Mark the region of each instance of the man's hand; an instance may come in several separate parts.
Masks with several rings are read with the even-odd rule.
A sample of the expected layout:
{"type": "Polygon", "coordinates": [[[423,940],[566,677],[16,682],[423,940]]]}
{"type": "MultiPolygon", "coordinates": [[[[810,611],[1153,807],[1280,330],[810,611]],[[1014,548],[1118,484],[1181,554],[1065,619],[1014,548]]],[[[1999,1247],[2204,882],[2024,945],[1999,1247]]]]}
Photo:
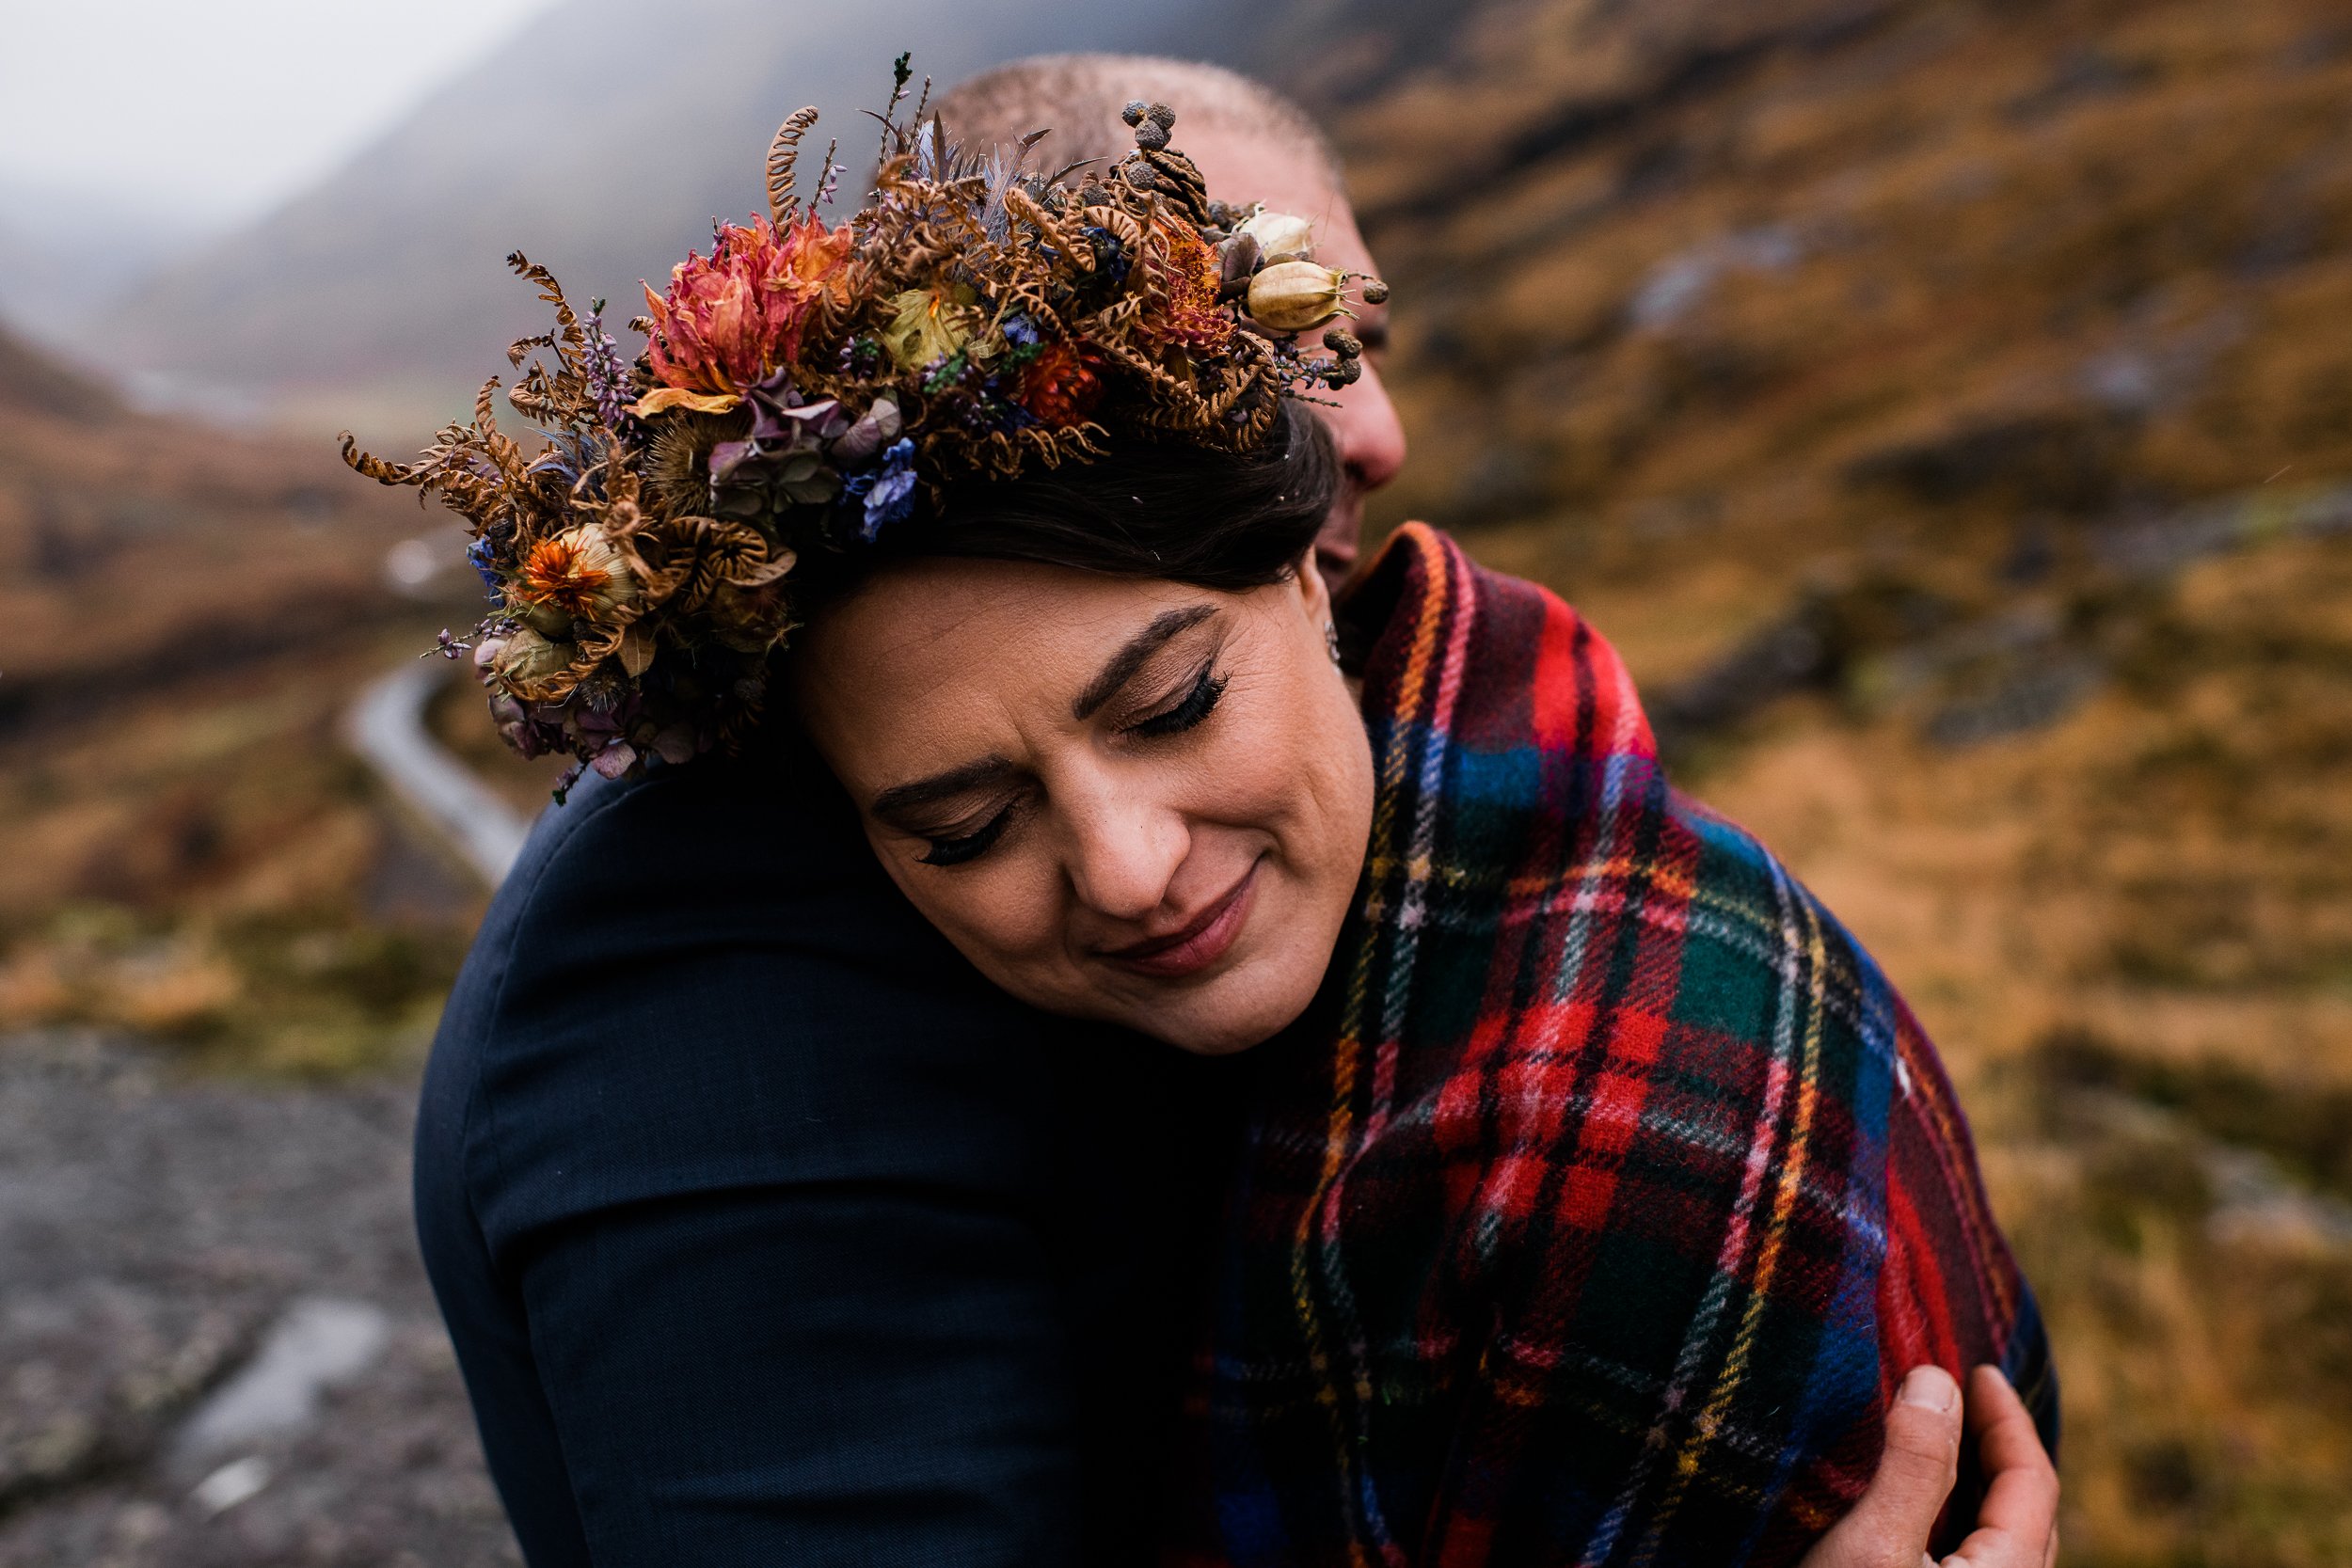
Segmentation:
{"type": "MultiPolygon", "coordinates": [[[[1963,1425],[1962,1391],[1947,1373],[1931,1365],[1909,1372],[1885,1420],[1885,1445],[1879,1470],[1852,1511],[1805,1555],[1800,1568],[1939,1568],[1925,1549],[1933,1523],[1955,1481],[1963,1425]]],[[[2058,1477],[2021,1400],[1996,1368],[1979,1365],[1970,1375],[1963,1422],[1979,1445],[1989,1485],[1976,1528],[1940,1568],[2048,1568],[2056,1562],[2058,1477]]]]}

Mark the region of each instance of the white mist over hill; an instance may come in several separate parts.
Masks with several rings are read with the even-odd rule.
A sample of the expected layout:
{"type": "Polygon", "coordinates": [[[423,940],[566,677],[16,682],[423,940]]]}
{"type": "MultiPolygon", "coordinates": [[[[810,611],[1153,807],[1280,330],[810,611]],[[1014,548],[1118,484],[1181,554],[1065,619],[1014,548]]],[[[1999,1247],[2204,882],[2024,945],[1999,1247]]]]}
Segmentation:
{"type": "Polygon", "coordinates": [[[564,0],[307,194],[165,271],[94,326],[80,356],[148,401],[216,416],[410,435],[462,408],[482,378],[503,370],[503,342],[544,325],[544,309],[501,263],[517,247],[551,268],[576,300],[605,294],[620,319],[637,311],[637,280],[660,277],[690,245],[706,245],[713,218],[740,218],[761,202],[761,159],[776,123],[804,102],[825,112],[803,163],[837,135],[852,187],[870,166],[876,127],[859,112],[887,98],[892,58],[912,49],[916,71],[947,84],[993,62],[1052,48],[1136,49],[1235,60],[1266,36],[1202,23],[1230,14],[1232,0],[1165,0],[1153,7],[1107,7],[1095,0],[909,0],[861,6],[749,0],[564,0]]]}

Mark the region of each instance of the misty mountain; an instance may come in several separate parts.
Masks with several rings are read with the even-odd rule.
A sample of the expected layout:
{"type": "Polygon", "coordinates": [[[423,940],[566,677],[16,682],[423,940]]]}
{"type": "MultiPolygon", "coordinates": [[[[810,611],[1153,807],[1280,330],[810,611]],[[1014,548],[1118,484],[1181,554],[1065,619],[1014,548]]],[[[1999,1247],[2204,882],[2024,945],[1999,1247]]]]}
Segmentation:
{"type": "Polygon", "coordinates": [[[804,102],[825,111],[803,166],[813,168],[827,135],[840,136],[852,182],[870,166],[877,128],[858,111],[883,103],[893,56],[911,48],[916,70],[947,84],[997,60],[1054,48],[1131,49],[1232,58],[1264,36],[1205,23],[1237,11],[1232,0],[1165,0],[1153,7],[1109,7],[1089,0],[908,0],[886,6],[782,4],[775,0],[571,0],[422,104],[406,121],[325,182],[257,225],[167,270],[90,333],[86,356],[107,372],[185,407],[239,407],[316,422],[412,432],[462,407],[481,377],[503,370],[502,343],[543,325],[544,309],[501,263],[517,247],[551,268],[577,300],[606,294],[621,319],[637,311],[637,279],[660,279],[690,245],[706,245],[713,218],[739,219],[761,203],[761,160],[776,123],[804,102]]]}
{"type": "Polygon", "coordinates": [[[189,215],[130,212],[72,192],[0,177],[0,317],[13,329],[49,347],[70,350],[93,319],[116,306],[168,264],[194,251],[210,235],[189,215]]]}

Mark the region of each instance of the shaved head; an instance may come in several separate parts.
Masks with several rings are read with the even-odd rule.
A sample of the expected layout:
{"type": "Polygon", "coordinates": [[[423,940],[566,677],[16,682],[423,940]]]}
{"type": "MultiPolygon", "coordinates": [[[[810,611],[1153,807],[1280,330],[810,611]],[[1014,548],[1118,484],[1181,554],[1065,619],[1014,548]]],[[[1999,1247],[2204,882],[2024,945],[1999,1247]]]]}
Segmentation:
{"type": "MultiPolygon", "coordinates": [[[[1120,118],[1129,102],[1164,103],[1177,113],[1172,142],[1196,163],[1213,196],[1238,204],[1250,200],[1311,221],[1319,263],[1364,275],[1376,272],[1344,194],[1338,159],[1323,132],[1299,106],[1257,81],[1214,65],[1152,56],[1073,54],[1035,56],[1007,64],[964,82],[932,102],[949,135],[968,147],[1003,146],[1039,129],[1051,129],[1030,166],[1044,172],[1085,158],[1112,164],[1135,149],[1134,135],[1120,118]]],[[[1387,341],[1387,306],[1363,304],[1350,325],[1366,347],[1359,381],[1318,401],[1315,410],[1333,437],[1346,478],[1317,545],[1317,561],[1329,581],[1344,579],[1357,558],[1364,495],[1390,481],[1405,457],[1405,436],[1379,373],[1387,341]]]]}
{"type": "Polygon", "coordinates": [[[992,69],[953,87],[933,103],[950,135],[970,145],[1006,144],[1044,127],[1053,133],[1041,146],[1041,158],[1047,168],[1084,159],[1114,161],[1134,148],[1133,135],[1119,117],[1130,101],[1164,102],[1177,110],[1179,147],[1206,139],[1281,146],[1304,159],[1335,193],[1342,188],[1339,162],[1327,139],[1311,117],[1291,101],[1262,84],[1220,66],[1164,57],[1106,54],[1065,54],[1032,56],[992,69]]]}

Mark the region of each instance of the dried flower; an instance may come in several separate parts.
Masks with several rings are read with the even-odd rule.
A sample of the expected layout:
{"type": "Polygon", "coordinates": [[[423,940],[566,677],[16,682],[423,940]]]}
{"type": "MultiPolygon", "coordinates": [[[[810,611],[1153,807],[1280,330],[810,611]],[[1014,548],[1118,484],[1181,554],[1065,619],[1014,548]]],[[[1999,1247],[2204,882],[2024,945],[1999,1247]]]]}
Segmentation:
{"type": "Polygon", "coordinates": [[[591,621],[605,620],[616,609],[635,601],[641,591],[626,561],[601,531],[591,525],[584,525],[533,545],[524,559],[515,590],[524,602],[591,621]]]}
{"type": "Polygon", "coordinates": [[[597,296],[580,324],[583,341],[581,361],[588,398],[595,404],[599,420],[608,429],[617,429],[628,411],[629,370],[621,357],[615,340],[604,328],[602,318],[605,300],[597,296]]]}
{"type": "Polygon", "coordinates": [[[1190,224],[1171,217],[1154,225],[1146,256],[1147,273],[1165,295],[1167,307],[1139,325],[1155,340],[1190,350],[1215,352],[1228,344],[1235,328],[1232,317],[1217,306],[1222,278],[1222,260],[1190,224]]]}
{"type": "Polygon", "coordinates": [[[895,361],[903,369],[921,369],[950,357],[966,345],[972,336],[972,290],[960,284],[946,293],[914,289],[898,293],[893,300],[894,314],[890,325],[882,330],[882,341],[895,361]]]}
{"type": "Polygon", "coordinates": [[[1102,401],[1104,389],[1098,364],[1068,343],[1058,341],[1045,347],[1023,369],[1014,397],[1030,415],[1048,427],[1066,428],[1088,420],[1102,401]]]}
{"type": "Polygon", "coordinates": [[[467,561],[476,571],[494,603],[501,597],[502,582],[496,562],[494,544],[486,537],[477,537],[469,543],[466,552],[467,561]]]}
{"type": "Polygon", "coordinates": [[[916,482],[914,462],[915,447],[912,439],[901,437],[884,452],[882,467],[866,492],[861,535],[868,544],[877,538],[884,527],[902,521],[913,513],[916,482]]]}
{"type": "Polygon", "coordinates": [[[834,283],[853,241],[849,226],[831,230],[812,216],[779,228],[764,217],[747,226],[722,226],[708,260],[692,253],[674,269],[669,289],[660,299],[644,289],[654,328],[649,354],[653,372],[662,386],[642,398],[634,410],[642,418],[677,406],[716,413],[737,405],[744,391],[793,359],[814,306],[834,283]]]}
{"type": "Polygon", "coordinates": [[[830,454],[835,462],[847,467],[861,465],[899,436],[903,428],[903,419],[896,398],[885,392],[879,396],[862,416],[831,446],[830,454]]]}

